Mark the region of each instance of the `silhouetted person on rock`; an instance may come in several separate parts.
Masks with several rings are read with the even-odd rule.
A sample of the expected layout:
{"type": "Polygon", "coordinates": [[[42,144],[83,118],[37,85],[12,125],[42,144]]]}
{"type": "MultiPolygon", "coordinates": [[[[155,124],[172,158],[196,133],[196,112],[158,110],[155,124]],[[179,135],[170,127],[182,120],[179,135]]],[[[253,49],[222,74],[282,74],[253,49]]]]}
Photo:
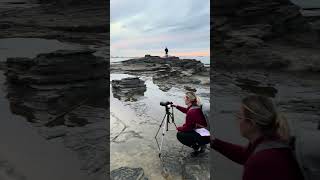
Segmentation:
{"type": "Polygon", "coordinates": [[[165,51],[167,57],[168,55],[168,50],[166,46],[165,51]]]}

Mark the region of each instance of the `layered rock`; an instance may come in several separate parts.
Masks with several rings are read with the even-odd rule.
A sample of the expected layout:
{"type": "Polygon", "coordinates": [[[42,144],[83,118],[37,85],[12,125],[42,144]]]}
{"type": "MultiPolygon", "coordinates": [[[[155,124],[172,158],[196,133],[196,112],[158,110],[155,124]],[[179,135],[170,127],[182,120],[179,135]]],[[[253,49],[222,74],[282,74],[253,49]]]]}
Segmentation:
{"type": "Polygon", "coordinates": [[[143,96],[145,91],[146,91],[146,86],[143,80],[138,79],[140,78],[135,77],[133,78],[124,78],[120,80],[112,80],[111,85],[112,83],[112,86],[113,96],[119,99],[120,100],[131,101],[135,101],[137,97],[142,96],[143,96]]]}
{"type": "Polygon", "coordinates": [[[90,50],[59,50],[54,52],[45,54],[39,54],[36,58],[32,59],[26,58],[8,58],[6,64],[7,62],[8,69],[6,74],[9,80],[14,83],[23,84],[62,84],[72,82],[76,82],[101,79],[107,76],[107,64],[103,58],[98,58],[93,55],[94,51],[90,50]]]}
{"type": "Polygon", "coordinates": [[[108,64],[103,58],[94,56],[94,51],[88,50],[65,50],[45,54],[41,54],[32,59],[28,58],[11,58],[7,59],[7,69],[6,73],[7,78],[8,92],[7,96],[10,102],[12,112],[26,117],[28,121],[38,128],[40,135],[49,140],[58,138],[62,140],[66,146],[79,154],[79,159],[81,156],[83,170],[87,172],[93,180],[105,178],[107,165],[107,130],[105,127],[105,121],[109,118],[107,113],[109,95],[107,82],[106,78],[110,75],[107,72],[108,64]]]}
{"type": "MultiPolygon", "coordinates": [[[[202,80],[199,80],[200,75],[207,83],[209,80],[209,69],[204,66],[204,64],[197,60],[193,59],[181,59],[178,57],[172,56],[164,57],[145,55],[145,57],[133,59],[130,59],[118,64],[112,64],[111,68],[111,72],[126,73],[135,75],[139,75],[152,76],[154,83],[158,85],[160,90],[166,91],[170,90],[173,85],[182,84],[198,84],[202,83],[202,80]]],[[[204,83],[203,83],[203,85],[209,85],[204,83]]]]}
{"type": "Polygon", "coordinates": [[[124,61],[123,62],[124,65],[129,64],[144,64],[148,65],[149,64],[166,64],[172,67],[175,67],[180,68],[184,70],[193,70],[194,73],[196,73],[207,70],[206,69],[203,63],[194,59],[181,59],[178,57],[173,56],[165,57],[153,56],[149,55],[145,55],[145,57],[140,58],[136,59],[132,59],[124,61]]]}
{"type": "Polygon", "coordinates": [[[225,2],[219,1],[215,2],[217,11],[212,17],[213,35],[214,60],[215,67],[222,68],[252,68],[279,69],[308,70],[309,68],[301,63],[311,61],[308,63],[318,67],[317,58],[306,59],[305,56],[310,54],[310,50],[301,51],[294,57],[287,56],[288,51],[294,51],[298,48],[302,48],[314,46],[319,46],[319,42],[317,42],[317,35],[308,22],[302,15],[299,7],[293,4],[288,0],[276,0],[268,1],[256,0],[234,1],[230,0],[225,2]]]}
{"type": "Polygon", "coordinates": [[[107,10],[109,5],[108,1],[96,0],[92,1],[86,0],[74,1],[76,0],[38,0],[33,1],[28,1],[29,6],[12,8],[4,11],[0,11],[0,15],[4,18],[0,22],[0,37],[4,38],[19,37],[55,39],[72,42],[80,43],[90,45],[96,45],[100,47],[104,47],[108,45],[108,26],[109,14],[107,10]]]}

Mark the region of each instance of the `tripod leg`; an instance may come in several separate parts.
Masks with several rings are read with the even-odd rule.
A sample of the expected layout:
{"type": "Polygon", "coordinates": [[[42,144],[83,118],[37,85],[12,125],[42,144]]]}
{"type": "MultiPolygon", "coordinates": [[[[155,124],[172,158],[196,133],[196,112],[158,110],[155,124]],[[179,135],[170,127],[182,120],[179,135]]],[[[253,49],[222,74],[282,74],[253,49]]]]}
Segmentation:
{"type": "Polygon", "coordinates": [[[155,138],[156,138],[158,134],[160,129],[161,129],[161,125],[162,126],[164,121],[166,117],[166,113],[165,116],[164,116],[162,121],[159,127],[155,136],[155,138]]]}
{"type": "Polygon", "coordinates": [[[174,120],[174,117],[172,113],[171,117],[172,121],[176,128],[177,128],[177,126],[174,120]]]}
{"type": "Polygon", "coordinates": [[[168,122],[166,120],[164,123],[162,134],[162,138],[159,151],[159,157],[161,157],[161,152],[164,139],[165,132],[166,130],[166,126],[168,122]]]}
{"type": "Polygon", "coordinates": [[[155,139],[159,150],[160,152],[160,147],[159,143],[157,139],[158,134],[163,124],[166,117],[166,116],[165,114],[164,118],[163,118],[161,123],[159,127],[155,136],[155,139]]]}

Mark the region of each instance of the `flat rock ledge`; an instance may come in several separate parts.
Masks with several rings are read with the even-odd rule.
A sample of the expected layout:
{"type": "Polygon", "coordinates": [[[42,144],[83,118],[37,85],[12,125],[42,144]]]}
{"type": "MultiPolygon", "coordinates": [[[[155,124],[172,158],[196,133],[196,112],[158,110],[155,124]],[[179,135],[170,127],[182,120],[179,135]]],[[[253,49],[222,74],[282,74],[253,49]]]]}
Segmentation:
{"type": "Polygon", "coordinates": [[[48,140],[58,139],[64,143],[66,147],[71,149],[78,155],[82,163],[81,167],[89,176],[91,180],[96,180],[105,179],[108,166],[107,158],[108,134],[105,123],[109,118],[108,110],[109,92],[108,83],[106,78],[110,75],[107,71],[107,62],[102,58],[93,55],[94,51],[85,49],[71,51],[63,50],[45,54],[41,54],[34,58],[8,58],[6,62],[7,90],[7,98],[9,99],[11,111],[16,114],[23,116],[36,128],[41,136],[48,140]]]}
{"type": "Polygon", "coordinates": [[[183,70],[191,70],[195,73],[202,72],[200,71],[205,71],[206,69],[204,66],[204,64],[197,60],[193,59],[181,59],[178,57],[173,56],[163,57],[157,56],[145,55],[145,57],[127,60],[121,62],[125,65],[134,64],[138,65],[141,64],[145,64],[150,67],[158,65],[163,65],[167,64],[168,67],[168,65],[171,67],[181,68],[183,70]]]}

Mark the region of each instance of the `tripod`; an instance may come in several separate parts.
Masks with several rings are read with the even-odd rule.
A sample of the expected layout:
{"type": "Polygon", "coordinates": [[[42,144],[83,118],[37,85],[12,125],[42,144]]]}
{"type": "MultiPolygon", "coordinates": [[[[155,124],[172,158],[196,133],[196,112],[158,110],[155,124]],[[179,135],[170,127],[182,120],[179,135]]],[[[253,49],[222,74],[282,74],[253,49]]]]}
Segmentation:
{"type": "Polygon", "coordinates": [[[155,137],[158,147],[159,151],[159,159],[161,156],[161,152],[164,138],[166,130],[167,132],[169,128],[170,118],[171,120],[171,121],[175,126],[176,127],[177,127],[174,121],[173,106],[171,106],[171,113],[170,110],[170,105],[166,105],[165,108],[166,113],[165,114],[160,125],[156,134],[155,137]],[[158,141],[157,138],[158,134],[161,128],[162,128],[162,136],[160,146],[158,141]]]}

